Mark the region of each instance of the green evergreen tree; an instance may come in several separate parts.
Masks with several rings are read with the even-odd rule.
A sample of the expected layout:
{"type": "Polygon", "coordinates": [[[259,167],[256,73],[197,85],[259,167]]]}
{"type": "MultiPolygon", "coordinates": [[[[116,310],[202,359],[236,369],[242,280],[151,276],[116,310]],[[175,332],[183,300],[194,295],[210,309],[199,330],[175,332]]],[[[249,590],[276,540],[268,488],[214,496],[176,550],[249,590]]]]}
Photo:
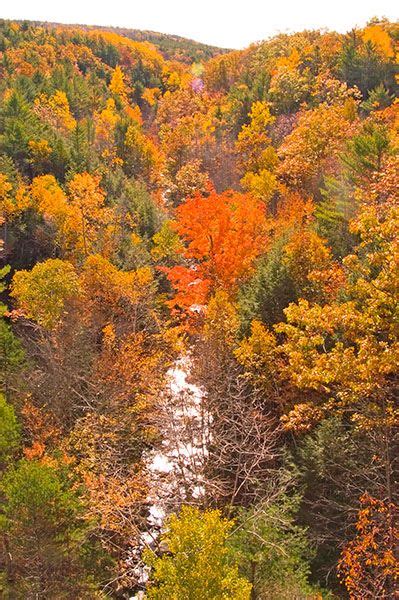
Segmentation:
{"type": "Polygon", "coordinates": [[[251,600],[290,600],[294,598],[305,598],[313,591],[309,583],[310,566],[309,560],[312,556],[309,542],[304,528],[295,524],[295,518],[298,511],[301,499],[299,495],[290,496],[282,493],[279,498],[271,502],[266,501],[240,513],[236,523],[235,532],[230,540],[240,570],[253,585],[251,600]]]}
{"type": "Polygon", "coordinates": [[[72,133],[71,142],[71,158],[70,165],[72,174],[84,172],[84,171],[91,172],[93,163],[92,150],[89,140],[89,133],[90,126],[87,121],[77,121],[76,125],[72,133]]]}
{"type": "Polygon", "coordinates": [[[248,283],[243,286],[239,293],[239,309],[244,331],[248,331],[252,320],[259,319],[270,325],[281,321],[284,317],[283,311],[289,304],[297,299],[297,295],[294,284],[287,265],[283,259],[283,250],[287,240],[284,236],[276,241],[266,256],[259,261],[255,274],[248,283]]]}
{"type": "Polygon", "coordinates": [[[0,112],[0,152],[8,154],[21,169],[24,174],[31,175],[29,157],[29,141],[41,139],[45,138],[45,127],[31,109],[29,105],[19,93],[13,92],[11,96],[4,104],[0,112]]]}
{"type": "Polygon", "coordinates": [[[2,470],[14,456],[20,444],[20,427],[13,408],[5,399],[4,395],[0,394],[0,466],[2,470]]]}
{"type": "MultiPolygon", "coordinates": [[[[14,335],[9,324],[5,321],[4,314],[7,308],[4,304],[0,303],[0,391],[7,393],[15,373],[20,370],[23,364],[25,355],[20,342],[14,335]]],[[[9,273],[11,267],[7,266],[0,270],[0,294],[5,290],[6,286],[3,282],[4,277],[9,273]]]]}
{"type": "Polygon", "coordinates": [[[321,189],[322,199],[317,205],[315,211],[317,233],[322,237],[327,240],[328,244],[332,251],[335,258],[341,259],[350,253],[356,244],[357,240],[356,236],[349,231],[349,222],[355,216],[357,207],[352,188],[343,178],[326,177],[324,181],[324,188],[321,189]]]}
{"type": "Polygon", "coordinates": [[[67,473],[56,471],[54,467],[43,463],[23,459],[3,476],[0,487],[4,499],[0,519],[0,532],[3,539],[2,562],[4,566],[2,598],[17,600],[54,598],[61,599],[80,598],[89,600],[101,597],[98,584],[104,574],[105,563],[102,564],[102,554],[89,539],[90,533],[89,524],[83,519],[83,505],[78,495],[69,482],[67,473]]]}
{"type": "Polygon", "coordinates": [[[362,108],[368,112],[371,112],[375,110],[380,110],[385,108],[391,105],[394,100],[395,96],[389,92],[386,88],[382,82],[370,92],[368,99],[361,104],[362,108]]]}
{"type": "Polygon", "coordinates": [[[313,576],[320,581],[329,581],[329,587],[339,591],[340,587],[335,570],[341,548],[352,535],[358,508],[358,498],[367,489],[371,495],[378,495],[384,484],[384,465],[376,457],[381,450],[381,437],[371,430],[366,436],[340,417],[331,417],[321,422],[310,435],[306,436],[293,451],[294,462],[300,474],[299,484],[303,487],[303,498],[298,517],[298,522],[307,528],[309,538],[315,550],[311,563],[313,576]]]}
{"type": "Polygon", "coordinates": [[[348,142],[346,151],[341,157],[346,171],[345,174],[349,182],[354,184],[367,183],[370,179],[373,173],[381,170],[383,163],[383,158],[390,152],[390,140],[387,125],[367,120],[363,125],[360,132],[356,135],[348,142]]]}

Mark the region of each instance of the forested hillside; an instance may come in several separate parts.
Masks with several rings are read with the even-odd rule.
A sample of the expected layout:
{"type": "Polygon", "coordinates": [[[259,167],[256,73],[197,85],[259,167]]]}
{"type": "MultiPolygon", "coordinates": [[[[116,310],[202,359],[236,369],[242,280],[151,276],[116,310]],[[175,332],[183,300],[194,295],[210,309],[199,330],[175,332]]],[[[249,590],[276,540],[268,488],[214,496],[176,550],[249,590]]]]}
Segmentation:
{"type": "Polygon", "coordinates": [[[80,29],[87,31],[95,30],[113,33],[129,38],[136,41],[152,43],[161,53],[166,59],[173,60],[178,60],[187,63],[195,63],[207,60],[214,57],[219,54],[228,52],[228,50],[202,43],[176,35],[168,34],[145,30],[132,29],[120,27],[92,26],[86,25],[63,25],[55,23],[47,23],[38,21],[32,22],[19,22],[18,24],[22,26],[47,27],[47,28],[80,29]]]}
{"type": "Polygon", "coordinates": [[[347,34],[313,31],[280,35],[240,51],[223,52],[193,45],[138,41],[109,30],[0,21],[0,538],[0,597],[11,600],[137,598],[172,600],[244,600],[395,599],[398,592],[399,419],[398,368],[399,362],[398,25],[376,20],[347,34]]]}

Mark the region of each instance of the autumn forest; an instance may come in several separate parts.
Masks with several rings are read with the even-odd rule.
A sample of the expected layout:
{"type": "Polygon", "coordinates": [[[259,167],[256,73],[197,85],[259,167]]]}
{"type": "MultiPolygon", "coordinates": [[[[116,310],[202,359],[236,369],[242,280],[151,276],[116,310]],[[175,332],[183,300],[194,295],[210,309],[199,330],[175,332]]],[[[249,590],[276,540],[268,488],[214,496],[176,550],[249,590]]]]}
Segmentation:
{"type": "Polygon", "coordinates": [[[399,597],[399,79],[399,26],[385,19],[376,19],[345,34],[313,30],[277,35],[242,50],[224,50],[171,36],[139,31],[0,20],[0,597],[9,600],[145,599],[150,600],[393,600],[399,597]]]}

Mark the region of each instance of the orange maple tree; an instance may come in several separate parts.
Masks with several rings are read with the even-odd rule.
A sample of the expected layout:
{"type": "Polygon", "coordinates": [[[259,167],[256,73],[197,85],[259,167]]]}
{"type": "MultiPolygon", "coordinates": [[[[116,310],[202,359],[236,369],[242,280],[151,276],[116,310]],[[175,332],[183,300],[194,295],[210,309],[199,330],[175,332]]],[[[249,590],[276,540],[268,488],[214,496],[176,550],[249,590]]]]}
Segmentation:
{"type": "Polygon", "coordinates": [[[398,514],[398,507],[391,502],[379,500],[366,493],[360,498],[361,507],[359,511],[356,526],[356,535],[353,540],[349,542],[342,553],[339,565],[339,573],[349,593],[351,599],[382,598],[394,598],[399,580],[399,560],[396,553],[396,549],[399,532],[395,524],[398,514]]]}
{"type": "Polygon", "coordinates": [[[219,288],[231,293],[236,289],[238,282],[246,278],[250,273],[255,259],[266,249],[268,224],[264,204],[249,195],[228,191],[221,194],[212,192],[206,197],[198,195],[188,200],[177,208],[174,228],[186,244],[181,252],[187,263],[167,270],[168,277],[177,292],[171,303],[187,310],[193,304],[204,304],[209,293],[219,288]]]}

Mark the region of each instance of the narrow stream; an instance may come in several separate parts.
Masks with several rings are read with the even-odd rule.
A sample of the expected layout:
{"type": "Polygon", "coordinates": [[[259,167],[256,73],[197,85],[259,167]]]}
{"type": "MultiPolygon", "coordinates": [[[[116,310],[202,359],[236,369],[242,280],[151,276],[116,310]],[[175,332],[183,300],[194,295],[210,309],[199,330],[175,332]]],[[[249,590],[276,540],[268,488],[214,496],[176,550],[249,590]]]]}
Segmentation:
{"type": "MultiPolygon", "coordinates": [[[[173,512],[178,511],[183,503],[198,502],[205,493],[204,482],[204,470],[208,454],[209,440],[209,423],[210,417],[204,406],[205,393],[199,386],[189,382],[193,360],[188,353],[177,360],[167,373],[167,383],[161,399],[160,414],[160,430],[163,438],[159,446],[148,452],[144,459],[148,473],[150,488],[148,500],[150,506],[147,520],[149,529],[141,534],[139,553],[146,547],[155,548],[166,517],[173,512]]],[[[137,572],[140,583],[144,584],[148,577],[148,570],[144,565],[140,565],[137,572]]],[[[144,596],[140,593],[131,599],[139,600],[144,596]]]]}

